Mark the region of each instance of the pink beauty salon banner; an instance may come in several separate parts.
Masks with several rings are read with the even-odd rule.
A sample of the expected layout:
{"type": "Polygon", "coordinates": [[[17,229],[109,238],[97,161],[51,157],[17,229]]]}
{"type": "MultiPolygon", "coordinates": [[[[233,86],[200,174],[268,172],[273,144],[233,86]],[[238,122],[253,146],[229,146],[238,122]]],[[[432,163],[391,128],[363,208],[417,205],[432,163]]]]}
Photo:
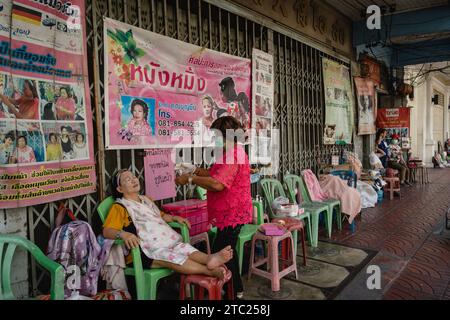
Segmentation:
{"type": "Polygon", "coordinates": [[[106,147],[110,149],[133,149],[186,147],[208,145],[211,141],[211,134],[208,130],[214,120],[221,116],[231,115],[238,119],[245,128],[250,128],[251,112],[250,104],[251,72],[251,61],[203,48],[109,19],[104,18],[105,66],[105,77],[107,85],[105,89],[106,109],[106,147]]]}
{"type": "Polygon", "coordinates": [[[94,192],[96,187],[95,165],[92,134],[92,122],[85,43],[85,1],[80,0],[64,1],[8,0],[1,1],[0,14],[0,208],[9,208],[29,206],[81,195],[94,192]]]}

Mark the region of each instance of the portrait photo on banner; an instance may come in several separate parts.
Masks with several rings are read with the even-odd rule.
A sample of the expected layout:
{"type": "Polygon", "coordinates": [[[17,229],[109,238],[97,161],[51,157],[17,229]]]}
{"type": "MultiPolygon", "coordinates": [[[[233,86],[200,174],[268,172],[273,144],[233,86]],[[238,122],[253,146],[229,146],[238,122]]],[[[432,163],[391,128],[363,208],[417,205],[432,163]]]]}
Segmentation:
{"type": "Polygon", "coordinates": [[[155,99],[151,98],[128,96],[121,96],[121,130],[125,130],[127,135],[130,137],[149,136],[155,136],[155,99]]]}

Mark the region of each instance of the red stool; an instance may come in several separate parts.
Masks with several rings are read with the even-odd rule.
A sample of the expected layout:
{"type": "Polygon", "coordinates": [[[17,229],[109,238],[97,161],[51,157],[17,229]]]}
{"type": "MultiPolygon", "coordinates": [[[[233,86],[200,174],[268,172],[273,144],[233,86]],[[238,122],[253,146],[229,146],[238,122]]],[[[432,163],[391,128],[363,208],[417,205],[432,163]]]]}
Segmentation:
{"type": "MultiPolygon", "coordinates": [[[[273,223],[277,223],[282,221],[284,222],[284,226],[289,232],[294,233],[300,231],[302,239],[303,263],[305,267],[307,265],[306,254],[306,248],[304,228],[304,224],[303,220],[301,220],[289,217],[283,218],[276,218],[272,220],[273,223]]],[[[286,260],[288,259],[289,252],[291,251],[291,242],[286,239],[282,243],[282,258],[286,260]]],[[[297,250],[297,238],[293,233],[294,247],[294,255],[296,255],[297,250]]]]}
{"type": "Polygon", "coordinates": [[[227,291],[227,296],[229,300],[234,300],[234,295],[232,278],[232,274],[230,270],[226,269],[226,273],[225,277],[221,280],[217,278],[204,275],[181,275],[180,284],[180,300],[185,300],[186,296],[185,289],[187,285],[195,285],[195,297],[199,300],[203,300],[204,296],[204,290],[206,289],[208,292],[208,296],[209,300],[221,300],[221,292],[224,284],[228,282],[227,291]]]}
{"type": "Polygon", "coordinates": [[[390,199],[391,201],[394,197],[394,192],[398,192],[400,195],[401,197],[400,190],[400,179],[397,177],[385,177],[384,179],[387,183],[386,187],[385,185],[385,189],[390,195],[390,199]]]}

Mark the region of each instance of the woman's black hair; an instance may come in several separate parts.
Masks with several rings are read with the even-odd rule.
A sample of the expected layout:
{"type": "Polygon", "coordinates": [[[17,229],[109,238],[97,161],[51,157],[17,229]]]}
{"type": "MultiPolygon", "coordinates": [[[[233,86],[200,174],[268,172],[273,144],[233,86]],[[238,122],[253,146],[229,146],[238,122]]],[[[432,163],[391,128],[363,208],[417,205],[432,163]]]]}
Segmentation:
{"type": "Polygon", "coordinates": [[[42,118],[44,120],[56,120],[55,113],[54,115],[53,108],[53,103],[51,102],[45,103],[44,110],[42,118]]]}
{"type": "Polygon", "coordinates": [[[135,105],[139,105],[143,107],[144,118],[147,123],[147,121],[149,109],[147,105],[143,100],[139,99],[134,99],[131,104],[131,107],[130,112],[133,113],[135,105]]]}
{"type": "Polygon", "coordinates": [[[65,90],[68,97],[71,98],[72,96],[71,92],[69,87],[66,87],[64,86],[60,88],[60,93],[63,89],[65,90]]]}
{"type": "Polygon", "coordinates": [[[111,190],[111,194],[115,200],[123,197],[123,193],[120,192],[116,189],[120,186],[120,182],[118,178],[119,175],[124,172],[128,170],[124,169],[122,169],[115,171],[111,177],[110,184],[111,190]]]}
{"type": "Polygon", "coordinates": [[[227,113],[227,110],[225,109],[220,108],[219,110],[218,108],[217,114],[217,118],[219,118],[223,115],[221,114],[227,113]]]}
{"type": "Polygon", "coordinates": [[[5,140],[9,138],[13,141],[15,141],[15,135],[13,131],[9,131],[5,136],[4,141],[7,141],[5,140]]]}
{"type": "MultiPolygon", "coordinates": [[[[225,117],[220,117],[213,122],[210,128],[211,129],[215,129],[220,131],[225,141],[226,138],[226,131],[230,129],[235,130],[243,129],[243,128],[239,121],[235,118],[231,116],[223,116],[225,117]]],[[[237,136],[234,136],[235,141],[236,143],[237,136]]]]}
{"type": "Polygon", "coordinates": [[[35,98],[38,98],[38,94],[37,90],[35,86],[31,80],[24,80],[24,84],[27,84],[31,91],[33,96],[33,100],[35,98]]]}
{"type": "Polygon", "coordinates": [[[57,135],[54,133],[50,133],[48,137],[48,140],[50,144],[51,142],[51,138],[53,135],[56,139],[57,141],[57,135]]]}
{"type": "Polygon", "coordinates": [[[381,135],[385,132],[387,132],[387,130],[383,128],[382,128],[378,129],[378,130],[376,134],[376,138],[375,141],[378,141],[381,135]]]}
{"type": "Polygon", "coordinates": [[[75,141],[76,141],[78,136],[81,135],[83,139],[83,143],[85,141],[85,137],[83,133],[79,132],[77,132],[75,136],[75,141]]]}
{"type": "Polygon", "coordinates": [[[226,99],[227,99],[227,102],[231,102],[236,100],[237,98],[237,94],[235,90],[235,85],[234,80],[230,77],[225,77],[219,84],[221,91],[226,99]]]}
{"type": "Polygon", "coordinates": [[[26,136],[22,135],[18,137],[17,140],[18,142],[19,140],[19,139],[23,138],[25,141],[26,146],[27,144],[27,140],[26,136]]]}
{"type": "Polygon", "coordinates": [[[249,112],[249,100],[247,96],[244,92],[240,92],[238,95],[236,101],[237,99],[238,104],[242,105],[244,108],[245,112],[249,112]]]}

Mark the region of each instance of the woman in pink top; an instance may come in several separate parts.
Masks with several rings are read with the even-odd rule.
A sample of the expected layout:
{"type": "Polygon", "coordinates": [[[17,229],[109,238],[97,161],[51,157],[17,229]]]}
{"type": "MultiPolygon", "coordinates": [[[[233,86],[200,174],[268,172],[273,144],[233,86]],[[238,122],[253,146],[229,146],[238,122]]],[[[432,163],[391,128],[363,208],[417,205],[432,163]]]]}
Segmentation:
{"type": "MultiPolygon", "coordinates": [[[[190,182],[206,189],[207,191],[207,201],[209,218],[218,229],[217,236],[213,245],[213,252],[217,252],[229,245],[234,249],[242,226],[252,222],[252,204],[250,182],[250,168],[249,161],[244,149],[236,141],[222,139],[226,136],[226,131],[230,129],[233,130],[243,129],[238,120],[230,116],[226,116],[217,119],[211,124],[211,129],[215,129],[216,146],[223,146],[223,154],[209,170],[201,169],[197,169],[193,175],[186,174],[177,177],[176,183],[180,185],[184,185],[190,182]],[[223,145],[224,140],[227,142],[223,145]]],[[[227,267],[232,271],[234,291],[238,298],[242,298],[243,294],[243,285],[239,273],[238,260],[234,252],[232,259],[227,263],[227,267]]]]}
{"type": "Polygon", "coordinates": [[[75,101],[71,95],[69,93],[67,88],[65,87],[61,87],[60,90],[60,96],[57,100],[56,103],[56,107],[57,119],[60,120],[74,120],[75,118],[75,114],[76,108],[75,101]]]}
{"type": "Polygon", "coordinates": [[[19,163],[32,163],[36,162],[36,159],[34,151],[31,147],[27,145],[27,138],[24,136],[19,136],[17,140],[18,145],[17,145],[14,157],[17,157],[13,161],[14,164],[16,161],[19,163]]]}

